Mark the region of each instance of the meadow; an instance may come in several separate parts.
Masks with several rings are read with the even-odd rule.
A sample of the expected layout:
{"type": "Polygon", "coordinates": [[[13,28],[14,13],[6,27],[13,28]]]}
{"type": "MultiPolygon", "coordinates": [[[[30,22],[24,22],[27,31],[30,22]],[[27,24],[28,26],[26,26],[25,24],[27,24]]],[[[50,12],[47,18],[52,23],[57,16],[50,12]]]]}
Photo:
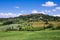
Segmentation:
{"type": "Polygon", "coordinates": [[[47,31],[43,31],[45,30],[41,31],[12,31],[4,32],[0,32],[0,40],[60,40],[60,30],[47,31]]]}

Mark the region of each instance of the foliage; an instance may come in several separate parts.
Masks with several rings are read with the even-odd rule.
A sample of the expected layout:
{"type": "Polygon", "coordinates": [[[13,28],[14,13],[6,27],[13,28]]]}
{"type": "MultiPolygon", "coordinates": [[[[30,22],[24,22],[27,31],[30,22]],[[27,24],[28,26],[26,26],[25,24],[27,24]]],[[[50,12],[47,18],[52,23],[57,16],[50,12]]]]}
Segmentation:
{"type": "Polygon", "coordinates": [[[21,32],[22,28],[20,25],[16,26],[19,28],[19,32],[20,30],[21,32]]]}
{"type": "Polygon", "coordinates": [[[60,30],[60,26],[57,26],[56,29],[59,30],[60,30]]]}
{"type": "Polygon", "coordinates": [[[20,15],[19,17],[11,18],[0,18],[0,21],[3,21],[1,22],[9,20],[8,21],[10,20],[14,22],[15,23],[19,22],[17,23],[21,22],[25,22],[28,21],[29,22],[31,18],[33,20],[31,21],[36,21],[43,20],[41,21],[47,20],[49,20],[45,22],[49,23],[47,22],[50,21],[60,21],[60,17],[56,17],[47,15],[40,13],[41,14],[36,13],[38,14],[31,14],[27,15],[23,16],[25,15],[20,15]],[[41,17],[42,17],[42,18],[41,19],[41,17]]]}
{"type": "MultiPolygon", "coordinates": [[[[29,15],[25,15],[26,16],[22,15],[18,17],[15,17],[15,18],[1,18],[1,20],[0,21],[2,24],[0,24],[0,25],[2,25],[2,26],[6,26],[6,25],[12,25],[12,24],[16,24],[16,25],[10,26],[10,28],[7,28],[7,30],[11,30],[12,31],[12,30],[19,30],[19,31],[33,31],[33,30],[35,31],[38,30],[39,32],[40,30],[45,30],[45,29],[52,28],[53,31],[55,28],[54,27],[56,22],[57,23],[58,21],[60,21],[60,17],[54,17],[54,16],[45,15],[45,14],[29,14],[29,15]],[[55,23],[52,24],[52,23],[49,24],[49,22],[55,21],[55,23]],[[36,25],[39,25],[39,27],[35,27],[36,25]],[[17,27],[17,29],[14,29],[14,27],[17,27]],[[49,25],[45,27],[45,25],[49,25]],[[33,22],[33,23],[30,23],[30,22],[33,22]],[[36,22],[35,24],[34,22],[36,22]],[[34,25],[33,27],[32,25],[34,25]],[[43,25],[42,27],[41,25],[43,25]],[[41,22],[42,21],[42,22],[41,22]],[[39,22],[40,22],[40,23],[39,22]],[[19,25],[18,24],[19,24],[19,25]],[[54,24],[54,25],[53,24],[54,24]],[[17,26],[16,26],[17,25],[17,26]],[[41,26],[41,27],[40,27],[41,26]]],[[[60,29],[59,27],[56,27],[56,29],[60,29]]],[[[60,25],[60,24],[58,23],[60,25]]],[[[56,25],[57,25],[57,24],[56,25]]],[[[9,27],[9,26],[8,26],[9,27]]]]}
{"type": "Polygon", "coordinates": [[[2,24],[5,25],[13,24],[13,21],[7,21],[2,24]]]}
{"type": "Polygon", "coordinates": [[[54,25],[50,24],[46,27],[49,28],[53,28],[53,26],[54,25]]]}
{"type": "Polygon", "coordinates": [[[13,25],[12,27],[8,27],[5,31],[7,32],[8,31],[17,31],[19,29],[14,29],[13,25]]]}

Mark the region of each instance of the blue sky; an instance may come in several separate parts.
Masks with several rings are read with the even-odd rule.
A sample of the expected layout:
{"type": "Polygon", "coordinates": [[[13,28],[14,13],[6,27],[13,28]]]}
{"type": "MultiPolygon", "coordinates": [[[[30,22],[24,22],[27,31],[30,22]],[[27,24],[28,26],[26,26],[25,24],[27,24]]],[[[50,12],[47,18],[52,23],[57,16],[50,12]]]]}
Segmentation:
{"type": "Polygon", "coordinates": [[[60,0],[0,0],[0,18],[1,18],[14,17],[25,14],[29,14],[36,13],[41,13],[55,16],[60,16],[60,0]]]}

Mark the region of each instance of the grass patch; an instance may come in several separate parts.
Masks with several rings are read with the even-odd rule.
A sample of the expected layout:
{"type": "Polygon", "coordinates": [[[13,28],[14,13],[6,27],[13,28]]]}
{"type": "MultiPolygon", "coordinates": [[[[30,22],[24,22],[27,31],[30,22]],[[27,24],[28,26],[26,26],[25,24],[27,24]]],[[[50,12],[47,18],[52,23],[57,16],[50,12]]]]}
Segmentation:
{"type": "Polygon", "coordinates": [[[14,31],[4,32],[0,32],[0,40],[60,40],[60,30],[56,30],[52,31],[33,31],[35,32],[29,31],[14,31]]]}

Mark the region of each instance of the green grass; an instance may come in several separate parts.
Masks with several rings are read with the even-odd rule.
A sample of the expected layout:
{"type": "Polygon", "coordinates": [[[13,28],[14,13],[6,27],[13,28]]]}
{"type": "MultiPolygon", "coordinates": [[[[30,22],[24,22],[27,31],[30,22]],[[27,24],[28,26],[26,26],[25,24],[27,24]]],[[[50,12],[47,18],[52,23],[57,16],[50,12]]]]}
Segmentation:
{"type": "Polygon", "coordinates": [[[55,30],[53,31],[16,31],[4,32],[0,32],[0,40],[60,40],[60,30],[55,30]]]}

